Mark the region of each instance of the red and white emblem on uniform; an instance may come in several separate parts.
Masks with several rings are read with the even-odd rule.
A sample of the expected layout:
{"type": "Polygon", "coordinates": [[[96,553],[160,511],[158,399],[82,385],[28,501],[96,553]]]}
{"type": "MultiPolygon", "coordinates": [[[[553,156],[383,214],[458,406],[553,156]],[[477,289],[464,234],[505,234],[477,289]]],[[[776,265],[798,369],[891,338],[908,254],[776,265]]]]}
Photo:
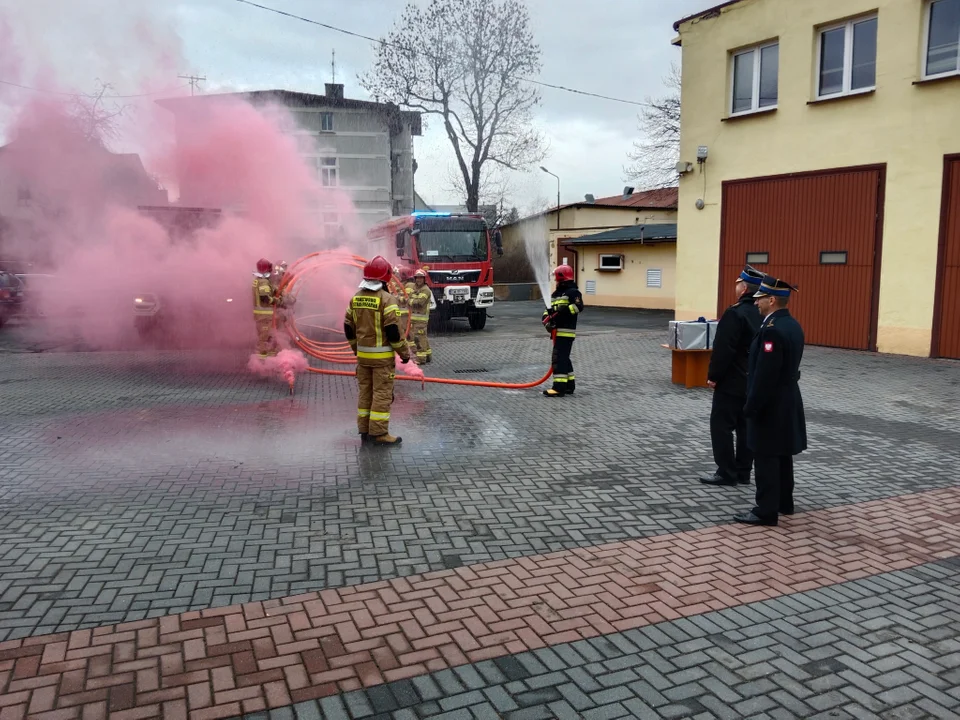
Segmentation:
{"type": "Polygon", "coordinates": [[[773,351],[773,343],[771,342],[765,342],[764,345],[764,352],[768,352],[768,353],[773,351]]]}

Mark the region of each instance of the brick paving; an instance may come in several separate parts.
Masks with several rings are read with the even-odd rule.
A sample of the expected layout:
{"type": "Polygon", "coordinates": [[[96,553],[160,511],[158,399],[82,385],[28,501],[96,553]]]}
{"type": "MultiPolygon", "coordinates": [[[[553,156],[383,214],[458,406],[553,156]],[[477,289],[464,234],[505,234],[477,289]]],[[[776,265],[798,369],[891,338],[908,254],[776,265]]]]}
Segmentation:
{"type": "MultiPolygon", "coordinates": [[[[618,718],[693,718],[711,720],[816,718],[825,720],[949,718],[960,717],[960,579],[956,560],[921,566],[816,590],[458,667],[271,711],[270,720],[364,718],[406,720],[441,718],[448,720],[598,720],[618,718]]],[[[246,715],[247,720],[265,720],[266,712],[246,715]]]]}
{"type": "Polygon", "coordinates": [[[960,555],[960,489],[950,489],[813,512],[787,518],[781,528],[727,526],[459,568],[454,570],[241,605],[0,644],[0,704],[14,709],[10,717],[63,709],[63,717],[131,710],[125,717],[173,717],[189,711],[191,718],[230,717],[465,665],[802,592],[960,555]]]}
{"type": "MultiPolygon", "coordinates": [[[[66,653],[92,653],[65,686],[39,685],[26,706],[40,708],[64,695],[92,692],[103,699],[50,717],[95,717],[99,708],[125,718],[143,715],[139,701],[187,712],[191,697],[163,684],[162,623],[216,620],[227,634],[225,616],[209,616],[210,609],[289,605],[291,596],[331,592],[344,597],[395,583],[450,577],[545,555],[595,559],[597,578],[632,577],[627,554],[609,567],[603,549],[669,542],[722,546],[735,563],[733,548],[757,529],[727,526],[731,513],[750,507],[753,488],[706,488],[693,478],[711,465],[707,426],[710,393],[669,384],[669,356],[660,347],[664,317],[592,310],[573,353],[579,379],[577,396],[558,405],[532,392],[401,384],[393,415],[405,446],[387,451],[362,448],[353,433],[355,389],[349,379],[305,377],[291,400],[282,384],[252,379],[239,353],[8,353],[0,336],[0,379],[4,400],[0,428],[0,640],[36,647],[67,643],[62,663],[80,662],[66,653]],[[150,641],[157,646],[158,688],[126,655],[150,641]],[[107,643],[117,624],[145,622],[130,639],[107,643]],[[572,433],[580,440],[576,452],[557,451],[572,433]],[[69,647],[87,630],[89,648],[69,647]]],[[[802,378],[812,449],[798,461],[798,510],[769,536],[803,543],[832,538],[819,553],[825,558],[854,553],[844,571],[817,565],[810,590],[800,570],[782,563],[763,570],[788,598],[765,600],[735,582],[732,611],[704,602],[695,615],[673,619],[657,610],[616,621],[656,623],[622,633],[613,618],[545,604],[497,622],[542,622],[552,629],[549,648],[525,650],[517,628],[502,630],[516,638],[474,649],[444,642],[461,653],[456,666],[439,648],[414,678],[395,680],[377,665],[381,683],[355,691],[347,677],[322,702],[324,717],[497,717],[572,717],[539,675],[497,678],[489,664],[515,669],[514,659],[656,630],[669,633],[704,618],[753,616],[775,603],[856,587],[873,603],[887,580],[950,567],[958,513],[951,501],[960,454],[960,363],[808,348],[802,378]],[[855,529],[836,514],[841,506],[891,502],[855,529]],[[477,689],[487,697],[487,705],[450,698],[477,689]],[[443,698],[407,692],[441,682],[443,698]],[[507,654],[485,661],[470,654],[498,647],[507,654]],[[913,539],[904,549],[894,539],[899,528],[913,539]],[[566,643],[567,632],[603,634],[566,643]],[[472,678],[464,692],[449,677],[472,678]],[[941,507],[918,510],[933,497],[941,507]]],[[[535,304],[503,308],[482,334],[457,332],[435,339],[434,375],[520,381],[540,376],[548,350],[535,304]]],[[[956,586],[904,598],[858,624],[837,605],[823,621],[836,624],[805,656],[817,663],[855,633],[883,632],[869,625],[882,619],[901,634],[946,632],[931,610],[956,597],[956,586]]],[[[227,675],[253,675],[245,649],[183,659],[183,673],[206,673],[194,702],[216,704],[227,675]]],[[[822,711],[837,717],[958,717],[957,706],[922,695],[949,711],[941,716],[917,699],[875,707],[857,700],[822,711]]],[[[925,643],[946,642],[926,676],[891,686],[895,690],[919,681],[948,695],[960,663],[956,632],[925,643]]],[[[646,716],[612,686],[588,693],[595,704],[574,712],[594,717],[646,716]]],[[[687,713],[634,692],[655,717],[727,717],[715,707],[685,697],[687,713]]],[[[831,664],[809,688],[819,694],[826,683],[849,699],[860,681],[831,664]]],[[[286,688],[290,702],[271,711],[271,717],[320,717],[321,707],[286,688]]],[[[275,672],[250,686],[263,703],[283,700],[275,672]]],[[[755,717],[806,717],[778,695],[775,706],[755,711],[755,717]]],[[[682,688],[685,671],[679,641],[663,649],[682,688]]],[[[21,716],[13,692],[0,693],[0,720],[21,716]]],[[[676,579],[687,578],[685,548],[670,546],[676,579]]],[[[344,653],[330,658],[361,675],[348,643],[336,633],[344,653]]],[[[226,696],[238,713],[255,712],[255,699],[226,696]]],[[[33,661],[17,658],[2,674],[29,673],[33,661]]],[[[482,606],[501,596],[477,585],[482,606]]],[[[733,680],[707,665],[698,666],[721,683],[733,680]]],[[[746,628],[733,642],[762,642],[746,628]]],[[[580,582],[585,571],[570,562],[568,576],[580,582]]],[[[58,663],[42,654],[33,656],[47,671],[58,663]]],[[[703,697],[722,698],[702,678],[703,697]]],[[[772,647],[799,651],[783,636],[772,647]]],[[[603,612],[631,611],[604,600],[603,612]]],[[[630,660],[639,674],[647,653],[630,660]]],[[[214,626],[182,631],[214,634],[214,626]]],[[[684,616],[684,605],[664,607],[684,616]]]]}

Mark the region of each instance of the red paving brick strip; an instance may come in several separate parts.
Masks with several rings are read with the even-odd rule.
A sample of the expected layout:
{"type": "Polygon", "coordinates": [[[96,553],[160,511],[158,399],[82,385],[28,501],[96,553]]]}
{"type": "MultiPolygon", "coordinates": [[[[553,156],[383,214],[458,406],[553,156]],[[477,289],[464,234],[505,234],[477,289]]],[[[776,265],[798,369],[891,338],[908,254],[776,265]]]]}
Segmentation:
{"type": "Polygon", "coordinates": [[[778,528],[731,525],[470,566],[434,573],[99,628],[0,642],[0,713],[3,717],[126,718],[220,718],[277,707],[495,657],[606,634],[826,586],[960,555],[960,487],[916,494],[786,517],[778,528]]]}

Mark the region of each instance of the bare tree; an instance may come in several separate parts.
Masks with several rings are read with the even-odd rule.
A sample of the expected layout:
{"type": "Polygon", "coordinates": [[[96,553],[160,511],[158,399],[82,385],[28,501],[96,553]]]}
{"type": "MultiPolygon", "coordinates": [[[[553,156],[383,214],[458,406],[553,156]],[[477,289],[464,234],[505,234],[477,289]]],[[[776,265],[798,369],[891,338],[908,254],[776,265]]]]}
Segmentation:
{"type": "Polygon", "coordinates": [[[379,42],[374,68],[359,79],[374,98],[440,118],[455,155],[469,212],[478,211],[481,195],[481,180],[488,162],[506,169],[522,169],[544,158],[544,140],[532,123],[532,110],[539,102],[539,92],[521,79],[538,75],[541,64],[539,46],[534,43],[527,7],[521,0],[432,0],[425,9],[410,2],[389,34],[379,42]]]}
{"type": "Polygon", "coordinates": [[[130,109],[129,105],[120,104],[112,100],[113,86],[98,79],[95,92],[79,95],[74,98],[69,110],[70,115],[85,140],[107,148],[110,142],[118,139],[120,135],[119,119],[130,109]]]}
{"type": "Polygon", "coordinates": [[[627,180],[635,181],[639,187],[646,189],[670,187],[677,185],[676,163],[679,159],[680,127],[680,100],[681,78],[679,65],[673,63],[669,73],[662,81],[668,93],[656,98],[646,97],[646,105],[638,118],[639,127],[642,137],[633,143],[633,148],[628,154],[631,164],[623,169],[627,180]]]}

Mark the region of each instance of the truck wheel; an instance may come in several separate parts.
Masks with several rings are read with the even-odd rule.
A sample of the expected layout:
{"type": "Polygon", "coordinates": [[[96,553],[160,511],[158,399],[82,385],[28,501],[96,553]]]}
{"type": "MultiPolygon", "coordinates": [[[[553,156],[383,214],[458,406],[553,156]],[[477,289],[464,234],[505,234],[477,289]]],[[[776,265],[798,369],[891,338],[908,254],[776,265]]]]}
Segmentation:
{"type": "Polygon", "coordinates": [[[471,311],[468,316],[469,323],[472,330],[482,330],[485,326],[487,318],[487,313],[486,308],[471,311]]]}

